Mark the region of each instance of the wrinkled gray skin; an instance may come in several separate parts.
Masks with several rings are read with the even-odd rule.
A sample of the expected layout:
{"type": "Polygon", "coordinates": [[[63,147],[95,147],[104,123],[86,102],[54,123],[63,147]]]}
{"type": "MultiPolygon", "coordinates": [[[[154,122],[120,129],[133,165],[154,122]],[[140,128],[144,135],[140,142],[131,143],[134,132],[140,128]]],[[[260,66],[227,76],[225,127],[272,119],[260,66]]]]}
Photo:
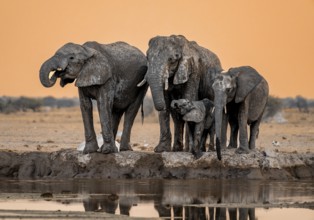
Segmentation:
{"type": "Polygon", "coordinates": [[[83,154],[97,152],[98,148],[93,122],[93,112],[92,99],[96,99],[97,103],[104,143],[99,150],[103,153],[107,153],[118,152],[115,143],[115,139],[119,123],[122,116],[124,113],[124,125],[120,148],[121,151],[132,150],[129,144],[130,140],[131,130],[136,115],[146,93],[148,86],[137,87],[137,85],[144,77],[147,70],[147,63],[145,55],[136,48],[123,42],[119,42],[111,44],[100,44],[96,42],[88,42],[82,45],[71,43],[66,44],[62,47],[50,58],[42,64],[40,71],[40,80],[43,86],[48,87],[53,86],[58,78],[61,78],[60,85],[63,86],[76,80],[75,84],[78,88],[81,110],[84,126],[86,145],[83,154]],[[50,72],[54,72],[53,76],[49,77],[50,72]]]}
{"type": "Polygon", "coordinates": [[[212,52],[200,46],[195,42],[187,40],[184,36],[178,35],[170,36],[159,36],[152,38],[149,42],[149,47],[147,52],[148,66],[148,70],[145,78],[149,84],[152,93],[155,109],[159,111],[160,137],[159,143],[154,150],[156,152],[171,151],[171,144],[172,140],[170,128],[170,112],[174,122],[174,134],[173,151],[183,151],[183,135],[184,121],[180,115],[170,108],[171,101],[179,99],[187,99],[191,101],[199,100],[205,98],[213,99],[213,92],[210,88],[211,80],[211,72],[221,72],[221,66],[219,58],[212,52]]]}
{"type": "Polygon", "coordinates": [[[189,152],[193,153],[198,160],[202,155],[201,143],[202,141],[204,129],[209,129],[213,122],[214,117],[212,113],[214,105],[214,103],[206,98],[199,101],[190,101],[186,99],[173,100],[171,103],[171,108],[177,111],[181,115],[183,116],[183,121],[187,122],[189,135],[189,152]]]}
{"type": "MultiPolygon", "coordinates": [[[[213,88],[215,95],[214,103],[215,107],[215,120],[216,142],[216,146],[219,145],[222,131],[222,115],[225,107],[226,107],[231,129],[230,136],[230,141],[229,148],[237,148],[237,144],[238,130],[239,132],[239,140],[240,146],[236,152],[239,153],[248,153],[250,149],[255,149],[255,142],[259,131],[259,127],[266,105],[269,93],[268,83],[266,81],[256,70],[248,66],[244,66],[240,67],[229,69],[227,73],[217,75],[215,79],[214,78],[213,88]],[[250,127],[250,137],[248,141],[247,126],[248,124],[250,127]]],[[[219,151],[216,155],[220,155],[219,151]]]]}

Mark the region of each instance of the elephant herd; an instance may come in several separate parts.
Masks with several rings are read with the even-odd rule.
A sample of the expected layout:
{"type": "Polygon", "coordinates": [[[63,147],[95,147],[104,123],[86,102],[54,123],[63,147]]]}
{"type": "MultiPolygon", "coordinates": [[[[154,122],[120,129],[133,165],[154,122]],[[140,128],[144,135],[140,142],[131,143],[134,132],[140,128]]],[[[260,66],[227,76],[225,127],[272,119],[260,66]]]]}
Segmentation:
{"type": "Polygon", "coordinates": [[[200,158],[205,150],[206,138],[210,136],[211,150],[214,146],[214,134],[216,138],[215,142],[218,160],[221,160],[221,150],[227,146],[227,127],[230,126],[230,136],[228,148],[237,148],[236,153],[246,153],[255,148],[255,141],[259,132],[259,127],[266,104],[269,91],[267,82],[256,70],[249,66],[231,68],[227,71],[223,71],[220,60],[216,54],[181,35],[172,35],[170,36],[157,36],[150,40],[146,56],[138,49],[124,42],[118,42],[110,44],[100,44],[96,42],[87,42],[83,45],[68,43],[59,49],[53,56],[43,63],[40,69],[40,80],[43,86],[50,87],[54,85],[59,77],[61,87],[75,81],[78,90],[86,143],[83,153],[103,152],[104,154],[118,152],[115,142],[118,127],[123,114],[124,116],[123,131],[120,146],[120,151],[132,150],[130,140],[132,125],[149,86],[151,90],[155,108],[158,112],[160,129],[160,136],[158,145],[154,148],[155,152],[186,150],[194,154],[196,158],[200,158]],[[99,114],[103,140],[103,144],[99,149],[93,123],[93,110],[92,99],[96,100],[99,114]],[[170,114],[174,125],[174,134],[173,141],[170,128],[170,114]],[[249,125],[250,133],[248,138],[247,125],[249,125]],[[186,131],[184,147],[184,124],[186,131]]]}

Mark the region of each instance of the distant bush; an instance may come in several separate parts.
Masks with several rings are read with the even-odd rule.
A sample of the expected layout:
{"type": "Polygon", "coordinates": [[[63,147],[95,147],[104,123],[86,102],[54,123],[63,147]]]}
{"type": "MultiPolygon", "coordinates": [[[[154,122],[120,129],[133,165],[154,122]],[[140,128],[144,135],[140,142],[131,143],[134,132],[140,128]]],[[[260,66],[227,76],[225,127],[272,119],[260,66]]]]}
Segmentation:
{"type": "Polygon", "coordinates": [[[281,99],[270,95],[267,102],[265,111],[263,117],[265,119],[272,117],[278,112],[282,109],[282,101],[281,99]]]}
{"type": "Polygon", "coordinates": [[[42,106],[42,102],[41,99],[30,98],[26,97],[15,98],[9,97],[1,97],[0,100],[0,112],[5,113],[10,113],[20,111],[29,111],[27,110],[35,111],[39,111],[40,107],[42,106]]]}
{"type": "Polygon", "coordinates": [[[305,98],[299,95],[297,97],[296,95],[295,101],[296,99],[296,104],[299,111],[300,112],[309,113],[309,109],[308,102],[305,98]]]}
{"type": "Polygon", "coordinates": [[[40,111],[41,107],[45,106],[55,108],[59,108],[77,106],[79,105],[79,101],[78,98],[59,98],[59,99],[49,96],[50,97],[40,98],[31,98],[22,96],[22,97],[15,98],[17,97],[0,97],[0,113],[11,113],[21,111],[33,111],[35,112],[40,111]]]}

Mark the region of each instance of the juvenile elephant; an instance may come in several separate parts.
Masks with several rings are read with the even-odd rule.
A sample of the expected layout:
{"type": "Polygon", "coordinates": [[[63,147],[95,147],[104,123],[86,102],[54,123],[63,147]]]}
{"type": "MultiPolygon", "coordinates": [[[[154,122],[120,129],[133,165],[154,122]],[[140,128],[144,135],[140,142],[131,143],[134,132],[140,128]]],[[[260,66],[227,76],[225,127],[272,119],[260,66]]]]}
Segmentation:
{"type": "Polygon", "coordinates": [[[193,153],[197,159],[202,156],[202,152],[201,145],[205,138],[203,135],[205,129],[209,129],[213,122],[213,117],[214,103],[206,98],[199,101],[190,101],[186,99],[173,100],[171,103],[171,108],[177,111],[181,115],[183,116],[183,120],[187,122],[189,135],[189,148],[190,146],[189,152],[193,153]]]}
{"type": "MultiPolygon", "coordinates": [[[[225,73],[216,76],[213,83],[213,88],[215,96],[214,102],[215,108],[215,120],[216,142],[216,146],[220,145],[221,133],[223,132],[222,125],[222,116],[225,106],[229,117],[229,123],[231,128],[230,137],[230,143],[228,147],[237,148],[237,143],[238,129],[239,131],[239,138],[240,146],[236,152],[239,153],[248,153],[250,149],[255,149],[255,142],[259,131],[259,127],[266,105],[269,93],[268,83],[256,70],[249,66],[241,66],[243,67],[231,68],[225,73]],[[248,142],[247,125],[250,125],[250,137],[248,142]]],[[[218,158],[221,159],[220,152],[217,152],[218,158]]]]}
{"type": "Polygon", "coordinates": [[[149,84],[152,93],[155,109],[159,112],[160,134],[159,144],[155,147],[154,152],[171,151],[171,144],[172,140],[170,128],[170,112],[174,122],[174,132],[173,151],[183,151],[183,135],[184,121],[180,115],[170,108],[171,100],[186,99],[194,101],[206,98],[213,100],[214,95],[211,89],[211,72],[221,72],[222,69],[219,58],[212,52],[198,45],[196,42],[187,40],[183,35],[172,35],[170,36],[159,36],[152,38],[149,42],[149,47],[147,52],[148,68],[145,79],[149,84]]]}
{"type": "Polygon", "coordinates": [[[119,123],[122,116],[124,113],[124,126],[120,146],[120,151],[132,150],[129,144],[130,140],[131,129],[136,115],[146,93],[148,86],[137,87],[137,85],[144,77],[147,70],[146,59],[145,55],[138,49],[123,42],[118,42],[110,44],[100,44],[96,42],[87,42],[82,45],[71,43],[67,43],[56,52],[53,56],[43,63],[40,69],[40,80],[43,86],[48,87],[53,86],[58,78],[61,78],[60,85],[63,86],[76,80],[75,84],[78,88],[81,112],[84,124],[85,138],[86,144],[83,153],[89,153],[96,152],[98,148],[93,122],[92,99],[96,99],[97,103],[104,143],[99,150],[103,153],[107,153],[118,152],[115,143],[115,139],[119,123]],[[54,72],[50,78],[49,76],[50,72],[54,72]]]}

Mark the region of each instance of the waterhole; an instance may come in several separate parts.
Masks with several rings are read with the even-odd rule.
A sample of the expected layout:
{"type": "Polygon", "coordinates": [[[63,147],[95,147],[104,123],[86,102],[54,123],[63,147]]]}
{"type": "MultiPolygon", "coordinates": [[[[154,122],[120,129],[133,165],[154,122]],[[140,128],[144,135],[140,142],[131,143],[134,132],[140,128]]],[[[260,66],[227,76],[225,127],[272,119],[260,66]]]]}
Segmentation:
{"type": "Polygon", "coordinates": [[[0,218],[5,219],[94,219],[100,218],[105,219],[135,219],[139,218],[154,219],[184,219],[227,220],[249,219],[254,220],[293,219],[314,220],[314,181],[271,181],[225,180],[106,180],[92,179],[86,180],[71,179],[62,181],[34,180],[27,181],[9,180],[0,180],[0,218]]]}

